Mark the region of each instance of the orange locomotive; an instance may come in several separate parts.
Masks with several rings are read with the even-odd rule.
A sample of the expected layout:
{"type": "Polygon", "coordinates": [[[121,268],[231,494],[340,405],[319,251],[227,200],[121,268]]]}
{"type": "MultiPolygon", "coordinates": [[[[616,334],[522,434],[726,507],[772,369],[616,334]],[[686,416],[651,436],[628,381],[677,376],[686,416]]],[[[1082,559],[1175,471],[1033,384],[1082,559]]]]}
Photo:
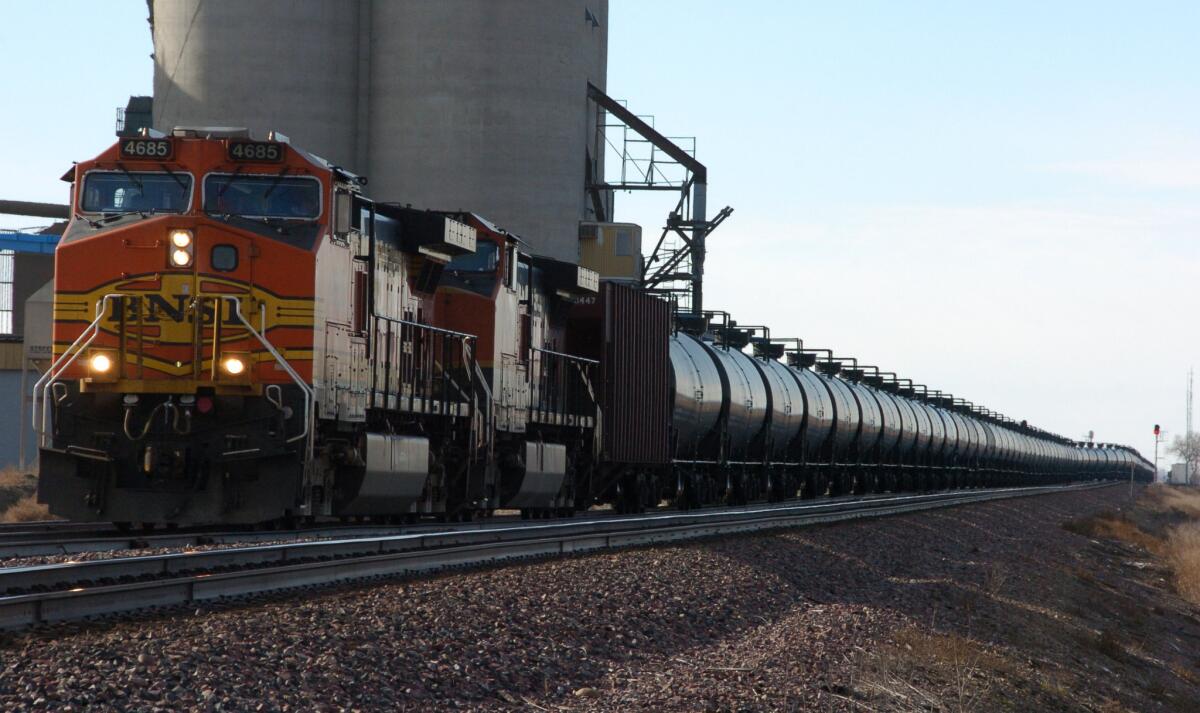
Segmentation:
{"type": "Polygon", "coordinates": [[[590,501],[579,489],[595,466],[597,407],[591,382],[594,362],[561,352],[568,306],[597,289],[596,274],[573,265],[525,255],[517,238],[476,215],[438,213],[373,202],[360,193],[366,181],[297,148],[277,133],[260,142],[237,129],[180,128],[170,133],[127,138],[70,171],[73,217],[56,252],[53,367],[35,387],[34,425],[40,437],[39,500],[69,519],[149,524],[246,523],[320,516],[469,517],[500,507],[519,507],[528,514],[565,513],[590,501]]]}

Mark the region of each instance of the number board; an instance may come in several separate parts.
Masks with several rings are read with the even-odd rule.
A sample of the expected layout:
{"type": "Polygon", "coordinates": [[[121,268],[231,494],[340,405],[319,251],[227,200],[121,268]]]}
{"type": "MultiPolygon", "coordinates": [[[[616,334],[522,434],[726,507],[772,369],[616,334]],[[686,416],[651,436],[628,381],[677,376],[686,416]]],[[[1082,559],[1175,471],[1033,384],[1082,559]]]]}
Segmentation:
{"type": "Polygon", "coordinates": [[[282,162],[284,155],[283,144],[270,142],[237,141],[228,143],[227,155],[230,161],[271,162],[282,162]]]}
{"type": "Polygon", "coordinates": [[[168,139],[144,138],[128,138],[120,140],[120,158],[125,159],[152,159],[163,160],[170,159],[173,153],[173,143],[168,139]]]}

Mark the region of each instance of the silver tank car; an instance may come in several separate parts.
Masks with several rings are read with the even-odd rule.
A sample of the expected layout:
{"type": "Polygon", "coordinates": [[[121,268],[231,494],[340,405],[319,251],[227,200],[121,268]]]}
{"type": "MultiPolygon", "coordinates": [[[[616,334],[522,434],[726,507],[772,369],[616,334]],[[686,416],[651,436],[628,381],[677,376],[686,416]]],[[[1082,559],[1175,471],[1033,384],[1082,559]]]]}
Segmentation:
{"type": "Polygon", "coordinates": [[[861,416],[857,401],[841,379],[813,372],[821,381],[829,394],[834,407],[835,424],[833,436],[830,441],[830,456],[833,462],[840,462],[844,460],[856,441],[861,423],[861,416]]]}
{"type": "Polygon", "coordinates": [[[932,439],[932,425],[929,412],[925,409],[920,401],[913,399],[908,400],[914,412],[917,430],[917,439],[912,454],[914,458],[924,458],[928,454],[930,443],[932,439]]]}
{"type": "Polygon", "coordinates": [[[802,446],[804,460],[810,460],[818,454],[830,436],[834,426],[834,408],[831,395],[819,377],[808,369],[788,367],[800,387],[803,394],[805,406],[805,420],[802,446]]]}
{"type": "Polygon", "coordinates": [[[945,444],[945,429],[942,420],[930,404],[923,401],[917,402],[924,411],[929,419],[931,427],[931,437],[928,452],[928,457],[935,458],[939,456],[945,444]]]}
{"type": "Polygon", "coordinates": [[[882,389],[870,388],[871,393],[879,403],[882,416],[882,429],[879,444],[879,451],[886,457],[891,458],[900,440],[902,426],[900,412],[900,408],[895,396],[882,389]]]}
{"type": "Polygon", "coordinates": [[[744,453],[755,437],[761,432],[766,420],[768,396],[765,383],[754,363],[753,358],[736,349],[703,343],[704,347],[712,354],[720,370],[725,377],[727,386],[726,398],[727,418],[726,432],[731,453],[744,453]]]}
{"type": "Polygon", "coordinates": [[[804,395],[798,382],[788,367],[773,359],[752,358],[752,362],[758,369],[769,390],[771,415],[771,454],[776,461],[785,457],[795,439],[799,438],[805,422],[805,410],[804,395]]]}
{"type": "Polygon", "coordinates": [[[882,415],[878,402],[870,391],[865,385],[850,381],[844,382],[851,391],[859,406],[861,415],[861,421],[859,437],[856,445],[858,453],[861,459],[876,446],[880,439],[882,430],[882,415]]]}
{"type": "Polygon", "coordinates": [[[672,337],[670,343],[670,358],[675,387],[674,423],[678,436],[677,452],[681,455],[694,453],[704,440],[718,427],[721,415],[725,414],[725,434],[732,453],[744,453],[755,437],[761,432],[766,421],[768,400],[767,387],[753,358],[737,350],[705,342],[683,332],[672,337]]]}
{"type": "Polygon", "coordinates": [[[720,374],[708,351],[693,337],[680,333],[671,337],[669,344],[669,355],[675,393],[673,415],[673,423],[677,436],[676,451],[682,456],[690,456],[695,453],[702,440],[715,429],[721,413],[725,397],[720,374]]]}
{"type": "Polygon", "coordinates": [[[898,407],[901,423],[901,436],[897,448],[897,456],[902,459],[907,458],[915,449],[918,437],[916,415],[912,404],[907,398],[901,395],[895,395],[895,399],[898,407]]]}
{"type": "Polygon", "coordinates": [[[950,413],[943,408],[935,406],[934,409],[942,420],[942,424],[946,429],[946,444],[942,449],[942,458],[943,462],[950,463],[959,452],[959,427],[958,423],[950,413]]]}

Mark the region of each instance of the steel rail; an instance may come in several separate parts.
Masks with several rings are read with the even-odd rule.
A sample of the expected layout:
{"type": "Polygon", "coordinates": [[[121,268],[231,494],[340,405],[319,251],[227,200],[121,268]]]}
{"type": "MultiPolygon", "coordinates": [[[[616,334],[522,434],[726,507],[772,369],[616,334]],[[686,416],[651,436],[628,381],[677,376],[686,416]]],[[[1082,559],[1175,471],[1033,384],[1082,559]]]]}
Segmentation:
{"type": "Polygon", "coordinates": [[[723,535],[823,524],[862,518],[898,515],[957,505],[1111,486],[1115,483],[1088,483],[1062,486],[994,489],[941,496],[907,496],[849,503],[750,508],[726,513],[692,513],[602,521],[586,529],[586,523],[560,523],[512,528],[282,545],[26,568],[8,568],[6,589],[16,582],[28,587],[41,576],[42,586],[81,564],[96,578],[151,576],[167,577],[120,584],[104,584],[0,597],[0,629],[16,629],[42,624],[170,606],[177,606],[372,578],[411,575],[453,567],[478,566],[519,559],[554,556],[723,535]],[[239,570],[222,572],[211,569],[241,565],[239,570]],[[147,568],[139,575],[134,574],[136,566],[147,568]]]}
{"type": "MultiPolygon", "coordinates": [[[[0,523],[0,568],[4,567],[4,560],[14,558],[52,556],[158,548],[173,548],[306,539],[327,539],[392,535],[421,532],[482,529],[515,525],[536,526],[546,524],[540,521],[522,522],[514,516],[497,516],[486,520],[466,523],[440,524],[431,522],[401,525],[386,524],[326,523],[287,529],[268,530],[193,528],[149,532],[121,531],[104,523],[82,523],[63,521],[44,521],[33,523],[0,523]]],[[[820,504],[837,504],[891,497],[895,495],[873,493],[853,496],[841,496],[820,500],[820,504]]],[[[612,512],[595,511],[579,513],[576,519],[561,521],[576,524],[625,516],[612,512]]],[[[705,512],[718,513],[743,510],[744,508],[707,508],[705,512]]],[[[948,496],[958,492],[973,491],[942,491],[934,495],[948,496]]]]}
{"type": "Polygon", "coordinates": [[[118,550],[135,541],[139,548],[246,543],[240,547],[9,567],[0,567],[0,593],[45,586],[65,586],[84,581],[156,575],[259,563],[267,551],[267,559],[290,560],[316,557],[373,554],[404,549],[429,548],[478,540],[496,541],[521,538],[521,533],[577,532],[675,525],[727,517],[742,518],[764,512],[847,510],[866,507],[881,500],[951,500],[971,494],[967,491],[898,496],[881,495],[798,504],[764,505],[685,512],[658,512],[635,516],[607,514],[579,520],[533,521],[506,520],[447,525],[403,526],[342,526],[321,530],[265,531],[256,532],[164,534],[152,539],[128,538],[92,540],[67,540],[39,545],[60,555],[99,551],[87,547],[98,543],[118,550]],[[284,540],[303,538],[312,540],[253,545],[264,540],[284,540]]]}

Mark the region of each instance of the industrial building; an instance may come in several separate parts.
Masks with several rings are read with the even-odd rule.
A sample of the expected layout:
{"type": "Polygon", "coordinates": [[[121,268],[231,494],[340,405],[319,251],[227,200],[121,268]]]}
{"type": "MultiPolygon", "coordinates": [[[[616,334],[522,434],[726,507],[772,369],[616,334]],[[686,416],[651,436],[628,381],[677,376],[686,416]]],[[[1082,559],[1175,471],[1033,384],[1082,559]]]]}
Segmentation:
{"type": "Polygon", "coordinates": [[[33,438],[26,419],[29,389],[49,357],[49,345],[51,280],[53,273],[53,247],[58,235],[28,235],[17,233],[0,233],[0,403],[8,406],[0,409],[0,468],[28,464],[35,452],[33,438]],[[31,299],[40,293],[45,299],[31,299]]]}

